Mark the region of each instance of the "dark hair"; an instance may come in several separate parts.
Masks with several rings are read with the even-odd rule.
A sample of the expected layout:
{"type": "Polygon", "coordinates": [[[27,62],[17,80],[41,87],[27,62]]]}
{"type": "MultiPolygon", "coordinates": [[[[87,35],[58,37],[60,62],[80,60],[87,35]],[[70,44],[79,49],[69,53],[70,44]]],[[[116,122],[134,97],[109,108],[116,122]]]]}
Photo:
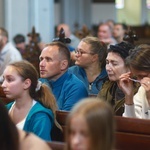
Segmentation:
{"type": "Polygon", "coordinates": [[[19,134],[17,129],[15,125],[10,118],[8,114],[8,112],[3,103],[0,100],[0,149],[3,150],[19,150],[19,134]]]}
{"type": "Polygon", "coordinates": [[[119,54],[123,59],[124,61],[128,55],[129,57],[129,51],[134,48],[134,45],[131,44],[126,42],[121,42],[121,43],[114,45],[110,45],[110,47],[107,52],[109,53],[110,52],[114,52],[119,54]]]}
{"type": "Polygon", "coordinates": [[[124,30],[126,31],[128,28],[128,26],[126,24],[122,23],[115,23],[115,25],[121,25],[124,30]]]}
{"type": "Polygon", "coordinates": [[[17,44],[25,42],[25,37],[21,34],[17,34],[13,39],[14,43],[17,44]]]}
{"type": "Polygon", "coordinates": [[[136,69],[137,70],[148,72],[150,72],[150,45],[146,44],[142,44],[140,45],[137,47],[136,47],[130,51],[130,55],[127,57],[126,61],[127,65],[128,65],[132,68],[136,69]]]}
{"type": "Polygon", "coordinates": [[[59,41],[55,41],[51,43],[46,45],[46,47],[51,46],[58,46],[59,49],[60,59],[66,59],[68,62],[68,67],[70,65],[71,57],[70,56],[70,52],[67,46],[63,43],[59,41]]]}

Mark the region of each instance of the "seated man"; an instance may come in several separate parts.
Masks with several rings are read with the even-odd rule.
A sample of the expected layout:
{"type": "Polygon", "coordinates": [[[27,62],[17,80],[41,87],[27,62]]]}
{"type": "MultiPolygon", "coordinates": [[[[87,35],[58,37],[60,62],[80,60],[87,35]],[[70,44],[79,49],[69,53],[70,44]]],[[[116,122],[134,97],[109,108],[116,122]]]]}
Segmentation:
{"type": "Polygon", "coordinates": [[[13,62],[22,60],[22,57],[20,52],[15,48],[11,42],[8,42],[8,34],[7,30],[1,27],[0,28],[0,82],[2,82],[3,78],[3,72],[7,65],[13,62]]]}
{"type": "Polygon", "coordinates": [[[100,41],[105,42],[103,43],[107,44],[107,48],[109,48],[110,45],[115,45],[117,42],[116,41],[112,36],[112,30],[110,26],[106,23],[103,23],[99,25],[98,28],[97,37],[98,37],[100,41]]]}
{"type": "Polygon", "coordinates": [[[26,47],[25,36],[21,34],[17,34],[13,39],[14,43],[16,47],[20,52],[22,56],[23,56],[26,50],[26,47]]]}
{"type": "Polygon", "coordinates": [[[53,42],[49,44],[42,50],[40,57],[40,66],[39,64],[40,70],[40,81],[47,84],[51,89],[56,98],[59,110],[71,111],[70,110],[73,105],[81,99],[88,96],[88,94],[85,86],[82,81],[81,81],[74,75],[68,72],[68,69],[70,61],[70,53],[68,49],[63,43],[59,42],[53,42]]]}
{"type": "Polygon", "coordinates": [[[113,36],[117,42],[117,43],[121,43],[122,42],[124,37],[126,33],[128,28],[127,27],[125,24],[121,23],[116,23],[114,26],[113,32],[113,36]]]}

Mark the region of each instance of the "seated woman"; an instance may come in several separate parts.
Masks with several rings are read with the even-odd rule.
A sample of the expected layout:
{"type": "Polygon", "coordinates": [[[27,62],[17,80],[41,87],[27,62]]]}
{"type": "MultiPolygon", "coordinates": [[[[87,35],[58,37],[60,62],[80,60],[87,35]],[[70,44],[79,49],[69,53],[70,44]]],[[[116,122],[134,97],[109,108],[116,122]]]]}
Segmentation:
{"type": "Polygon", "coordinates": [[[106,45],[102,42],[100,42],[98,38],[88,36],[90,37],[83,38],[79,44],[75,55],[75,66],[70,67],[69,70],[69,71],[77,76],[85,85],[87,89],[89,96],[97,96],[98,93],[102,86],[103,82],[107,79],[107,75],[105,67],[105,61],[107,53],[106,54],[107,49],[106,45]]]}
{"type": "Polygon", "coordinates": [[[15,101],[8,104],[7,107],[8,108],[10,117],[19,129],[22,129],[28,132],[32,132],[36,134],[38,136],[45,140],[51,140],[51,136],[50,135],[52,127],[54,122],[57,124],[55,114],[55,112],[57,108],[56,102],[54,97],[50,92],[49,88],[45,85],[38,82],[38,74],[34,66],[30,63],[26,61],[20,61],[8,65],[5,69],[3,75],[4,79],[2,85],[3,90],[6,95],[7,98],[14,99],[15,101]]]}
{"type": "Polygon", "coordinates": [[[27,150],[25,149],[32,150],[39,150],[43,149],[46,150],[50,150],[50,147],[41,139],[35,135],[31,133],[29,134],[25,132],[22,130],[18,130],[15,125],[10,118],[10,115],[9,117],[8,113],[7,109],[6,109],[4,104],[0,101],[0,135],[0,149],[3,150],[27,150]]]}
{"type": "MultiPolygon", "coordinates": [[[[114,45],[110,45],[110,47],[108,50],[108,52],[106,60],[106,69],[109,79],[109,80],[104,83],[102,87],[102,88],[98,94],[98,97],[107,101],[112,105],[117,116],[118,115],[122,115],[122,114],[124,110],[124,98],[125,98],[124,94],[121,90],[119,86],[119,79],[120,75],[129,71],[129,69],[125,62],[126,57],[129,55],[129,50],[135,47],[132,44],[124,42],[121,42],[121,43],[114,45]]],[[[135,91],[136,93],[138,87],[136,84],[135,87],[135,91]]]]}
{"type": "Polygon", "coordinates": [[[132,71],[121,75],[120,78],[120,86],[125,95],[125,112],[124,110],[123,116],[128,117],[133,117],[137,118],[150,119],[150,45],[147,45],[143,44],[145,45],[140,45],[131,51],[131,53],[128,58],[127,60],[127,64],[128,64],[131,70],[132,71]],[[135,82],[139,82],[141,86],[140,87],[137,93],[134,96],[134,91],[133,93],[134,88],[133,83],[135,82]],[[133,78],[136,77],[136,79],[133,78]]]}
{"type": "Polygon", "coordinates": [[[74,150],[78,149],[91,150],[112,150],[114,145],[114,130],[115,132],[114,125],[114,121],[113,112],[111,106],[110,107],[108,103],[97,98],[90,97],[90,98],[83,99],[82,101],[78,102],[75,106],[71,111],[67,119],[67,124],[66,122],[67,127],[66,132],[66,142],[67,142],[66,146],[66,150],[74,150]]]}

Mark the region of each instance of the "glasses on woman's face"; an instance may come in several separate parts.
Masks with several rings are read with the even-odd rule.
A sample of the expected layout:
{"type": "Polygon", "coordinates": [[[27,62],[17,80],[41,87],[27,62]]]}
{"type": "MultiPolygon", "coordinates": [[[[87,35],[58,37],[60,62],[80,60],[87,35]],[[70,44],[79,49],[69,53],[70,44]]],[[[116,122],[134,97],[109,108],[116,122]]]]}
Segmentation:
{"type": "Polygon", "coordinates": [[[89,54],[94,55],[94,53],[82,51],[77,49],[76,48],[75,53],[79,55],[85,54],[89,54]]]}

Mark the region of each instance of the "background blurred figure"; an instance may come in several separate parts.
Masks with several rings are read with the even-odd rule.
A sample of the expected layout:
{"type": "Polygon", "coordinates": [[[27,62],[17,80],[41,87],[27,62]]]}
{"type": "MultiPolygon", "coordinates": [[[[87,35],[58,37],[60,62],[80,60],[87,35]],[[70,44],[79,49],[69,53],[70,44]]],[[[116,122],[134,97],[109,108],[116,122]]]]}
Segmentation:
{"type": "Polygon", "coordinates": [[[131,51],[131,52],[128,58],[127,59],[127,63],[129,66],[131,70],[132,71],[121,75],[119,84],[121,88],[125,95],[125,110],[123,116],[128,117],[133,117],[146,119],[150,119],[150,75],[150,45],[149,45],[143,44],[145,45],[140,45],[131,51]],[[134,88],[133,83],[135,82],[139,82],[141,86],[135,96],[134,94],[134,88]],[[136,78],[136,79],[134,78],[135,76],[136,78]]]}
{"type": "Polygon", "coordinates": [[[107,19],[105,23],[109,25],[112,31],[113,31],[115,23],[115,21],[111,19],[108,19],[108,21],[107,19]]]}
{"type": "Polygon", "coordinates": [[[105,61],[107,53],[107,49],[106,45],[102,42],[101,43],[97,37],[87,37],[82,39],[77,48],[75,56],[75,66],[73,66],[69,68],[69,72],[70,72],[76,75],[85,85],[87,89],[89,96],[96,96],[101,89],[103,83],[107,77],[107,74],[105,68],[105,61]]]}
{"type": "Polygon", "coordinates": [[[35,135],[30,133],[27,133],[21,130],[18,130],[15,125],[10,118],[8,114],[8,112],[4,105],[0,100],[0,102],[0,136],[0,140],[1,150],[27,150],[25,149],[31,150],[29,149],[35,150],[39,150],[43,149],[46,150],[50,150],[50,149],[46,143],[35,135]]]}
{"type": "Polygon", "coordinates": [[[66,150],[77,150],[75,149],[82,150],[112,150],[114,145],[114,130],[115,132],[114,123],[114,118],[112,108],[105,102],[97,98],[86,98],[88,99],[84,99],[75,105],[68,116],[66,126],[67,124],[66,135],[66,141],[67,145],[66,146],[66,150]]]}
{"type": "Polygon", "coordinates": [[[50,137],[52,127],[55,121],[56,125],[57,125],[56,119],[55,112],[57,108],[56,102],[54,97],[47,86],[38,82],[38,74],[34,66],[30,63],[26,61],[17,61],[19,62],[12,63],[8,65],[5,69],[3,74],[4,78],[2,85],[3,90],[6,95],[6,97],[14,100],[15,101],[8,104],[7,103],[7,107],[9,111],[9,114],[11,118],[18,128],[25,131],[34,133],[35,134],[43,139],[48,141],[51,140],[51,135],[50,137]]]}
{"type": "Polygon", "coordinates": [[[26,50],[26,47],[25,36],[21,34],[17,34],[13,39],[14,42],[16,47],[20,52],[22,55],[23,56],[26,50]]]}
{"type": "MultiPolygon", "coordinates": [[[[126,64],[125,60],[128,55],[129,57],[129,53],[130,49],[134,48],[134,45],[125,42],[121,42],[121,43],[114,45],[110,45],[110,49],[109,47],[108,52],[106,59],[106,69],[108,76],[109,80],[104,83],[102,87],[102,88],[98,94],[98,97],[105,100],[111,104],[114,109],[115,114],[118,115],[122,116],[122,114],[124,111],[124,104],[125,96],[122,90],[120,89],[119,84],[119,79],[120,75],[129,71],[129,67],[126,64]]],[[[137,92],[138,88],[138,86],[134,85],[134,91],[137,92]]]]}
{"type": "Polygon", "coordinates": [[[112,30],[110,26],[106,23],[103,23],[98,26],[98,30],[97,35],[100,41],[103,41],[106,45],[107,43],[108,48],[110,45],[113,45],[117,43],[116,41],[112,36],[112,30]]]}
{"type": "Polygon", "coordinates": [[[8,64],[13,62],[22,60],[22,58],[21,53],[11,44],[13,43],[8,42],[8,33],[4,28],[0,28],[0,81],[1,83],[3,79],[2,75],[4,70],[8,64]]]}
{"type": "Polygon", "coordinates": [[[113,32],[113,36],[117,42],[117,43],[121,43],[122,42],[126,32],[127,32],[127,28],[128,29],[126,25],[121,23],[116,23],[114,26],[113,32]]]}
{"type": "Polygon", "coordinates": [[[71,39],[71,43],[69,44],[68,45],[74,48],[75,50],[80,41],[80,39],[75,36],[71,31],[69,26],[66,24],[59,24],[57,27],[57,34],[56,32],[58,38],[61,28],[63,28],[64,29],[66,37],[71,39]]]}

